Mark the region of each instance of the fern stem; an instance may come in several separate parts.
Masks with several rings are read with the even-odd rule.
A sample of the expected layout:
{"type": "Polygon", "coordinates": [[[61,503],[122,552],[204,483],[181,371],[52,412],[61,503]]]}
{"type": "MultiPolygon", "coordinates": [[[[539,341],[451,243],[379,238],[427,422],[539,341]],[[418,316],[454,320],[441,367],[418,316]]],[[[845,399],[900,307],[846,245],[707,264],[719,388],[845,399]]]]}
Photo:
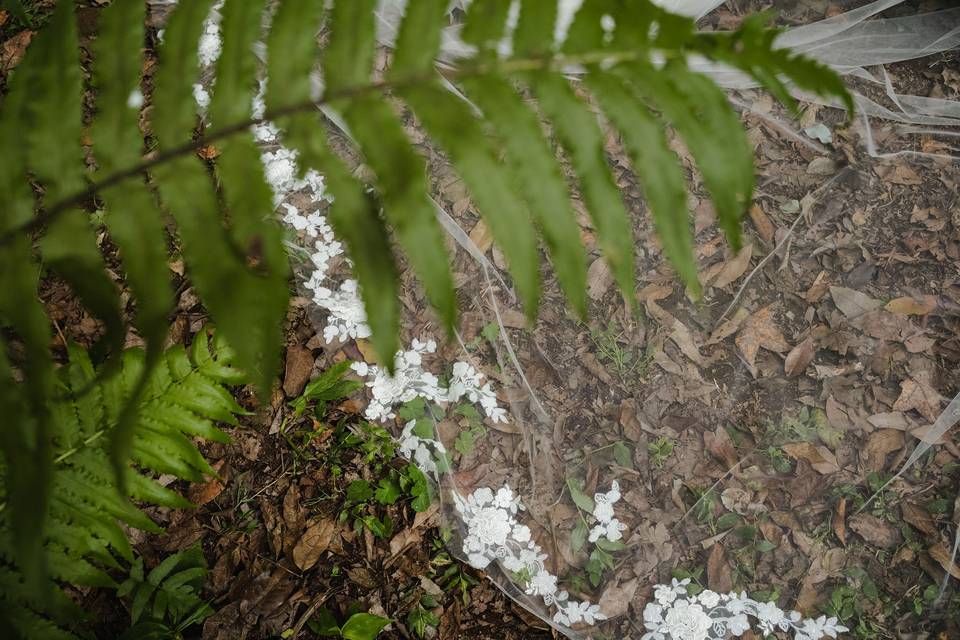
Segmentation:
{"type": "Polygon", "coordinates": [[[104,429],[100,429],[83,441],[82,446],[72,448],[64,452],[54,459],[54,464],[58,464],[69,458],[69,457],[83,448],[90,445],[102,436],[107,431],[104,429]]]}
{"type": "MultiPolygon", "coordinates": [[[[155,154],[130,167],[116,171],[98,180],[91,180],[85,189],[54,203],[26,222],[12,228],[0,235],[0,247],[7,245],[22,233],[31,233],[39,230],[66,212],[95,197],[98,192],[143,173],[154,167],[197,151],[218,141],[241,132],[251,127],[298,113],[310,111],[331,103],[357,97],[369,93],[388,91],[430,82],[435,76],[432,71],[332,91],[317,101],[305,101],[269,110],[261,117],[244,120],[203,134],[187,142],[155,154]]],[[[597,50],[574,55],[527,58],[482,63],[458,68],[435,70],[450,81],[493,73],[504,75],[537,70],[561,72],[570,67],[604,65],[650,58],[652,52],[649,48],[616,52],[597,50]]]]}

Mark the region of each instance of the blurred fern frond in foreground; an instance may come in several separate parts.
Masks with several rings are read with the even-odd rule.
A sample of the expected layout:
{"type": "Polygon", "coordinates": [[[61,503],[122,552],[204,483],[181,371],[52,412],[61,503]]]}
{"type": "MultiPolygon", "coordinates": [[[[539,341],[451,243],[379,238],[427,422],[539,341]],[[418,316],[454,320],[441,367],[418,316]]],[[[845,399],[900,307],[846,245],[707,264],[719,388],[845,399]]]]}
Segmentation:
{"type": "Polygon", "coordinates": [[[209,341],[204,331],[196,336],[189,353],[179,346],[165,352],[147,377],[132,445],[132,458],[137,468],[126,468],[126,493],[120,493],[109,459],[109,442],[116,421],[147,363],[143,350],[125,350],[116,374],[100,381],[86,351],[73,345],[70,349],[70,362],[58,370],[53,385],[65,395],[86,388],[84,395],[53,405],[52,465],[47,506],[34,503],[32,509],[43,509],[44,533],[25,532],[39,540],[49,573],[40,589],[32,588],[16,549],[21,526],[15,519],[18,495],[23,489],[7,463],[0,470],[0,621],[12,626],[14,634],[3,637],[56,639],[74,637],[58,625],[71,626],[83,620],[83,612],[57,588],[56,581],[87,587],[118,587],[110,573],[135,559],[122,524],[156,534],[162,531],[147,514],[130,502],[179,508],[192,506],[181,495],[154,480],[155,474],[169,474],[183,480],[198,481],[215,474],[193,442],[194,438],[223,442],[229,439],[214,423],[236,423],[236,416],[245,413],[225,386],[245,382],[245,376],[231,365],[234,354],[218,336],[209,341]]]}
{"type": "MultiPolygon", "coordinates": [[[[73,0],[61,0],[10,77],[0,111],[0,410],[8,422],[0,435],[8,537],[4,551],[34,586],[54,578],[95,584],[109,581],[91,558],[105,566],[130,552],[103,514],[148,526],[107,480],[111,467],[120,489],[143,499],[174,500],[129,470],[129,461],[192,479],[207,469],[176,428],[202,424],[177,415],[162,423],[168,448],[143,448],[161,427],[151,396],[157,384],[187,371],[182,357],[174,370],[162,347],[173,300],[167,265],[168,233],[180,245],[191,281],[242,369],[267,391],[277,370],[288,292],[289,265],[250,124],[269,120],[281,129],[285,145],[298,151],[299,170],[319,170],[336,202],[330,220],[354,261],[376,350],[388,367],[397,348],[400,317],[395,249],[403,252],[445,325],[455,323],[456,299],[443,234],[430,201],[425,163],[407,137],[395,103],[404,104],[462,177],[508,263],[514,286],[532,316],[539,305],[541,239],[573,309],[586,314],[586,258],[569,196],[575,186],[581,193],[599,244],[622,292],[632,300],[635,237],[604,152],[604,133],[595,108],[620,135],[643,187],[663,250],[686,285],[698,291],[683,167],[668,143],[667,128],[675,128],[692,155],[732,246],[753,188],[752,149],[722,90],[688,66],[688,57],[699,56],[737,67],[792,104],[787,85],[853,102],[839,78],[824,66],[775,48],[774,32],[752,19],[733,33],[700,33],[691,20],[661,10],[647,0],[584,0],[562,42],[554,42],[557,5],[546,0],[522,0],[515,25],[503,0],[472,1],[460,35],[475,53],[439,71],[434,65],[448,20],[447,0],[408,1],[388,71],[374,77],[376,0],[295,0],[228,0],[222,5],[222,48],[204,131],[192,95],[198,72],[198,43],[214,0],[181,1],[167,22],[145,109],[140,108],[146,2],[117,0],[101,11],[90,58],[81,54],[73,0]],[[54,371],[50,326],[36,289],[49,273],[61,278],[104,327],[97,378],[85,356],[73,348],[70,367],[54,371]],[[373,177],[365,185],[329,146],[318,104],[343,116],[373,177]],[[127,314],[98,242],[105,235],[118,252],[125,286],[136,300],[132,321],[147,346],[134,367],[123,349],[127,314]],[[64,485],[63,453],[99,430],[96,454],[79,452],[67,464],[94,464],[98,484],[64,485]],[[272,12],[266,43],[266,114],[256,119],[250,109],[261,67],[254,53],[267,9],[272,12]],[[96,500],[89,510],[97,536],[64,540],[64,527],[80,526],[60,501],[67,490],[80,493],[71,508],[96,500]],[[89,64],[94,109],[85,117],[83,60],[89,64]],[[567,184],[554,141],[569,161],[576,185],[567,184]],[[194,151],[215,143],[220,154],[204,161],[194,151]],[[310,75],[321,67],[324,91],[318,99],[310,75]],[[75,396],[74,413],[54,403],[62,395],[75,396]],[[449,91],[452,83],[476,108],[449,91]],[[565,74],[575,68],[583,81],[571,81],[565,74]]],[[[226,419],[233,408],[219,391],[213,407],[226,419]]]]}

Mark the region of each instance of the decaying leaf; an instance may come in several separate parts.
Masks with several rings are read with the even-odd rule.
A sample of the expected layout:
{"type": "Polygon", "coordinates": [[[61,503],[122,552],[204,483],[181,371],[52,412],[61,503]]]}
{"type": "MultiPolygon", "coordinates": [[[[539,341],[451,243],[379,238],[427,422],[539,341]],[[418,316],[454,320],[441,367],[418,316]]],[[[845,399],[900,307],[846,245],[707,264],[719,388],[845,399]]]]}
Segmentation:
{"type": "Polygon", "coordinates": [[[807,442],[785,444],[782,448],[791,456],[798,459],[803,459],[810,463],[811,467],[818,472],[825,475],[839,471],[840,467],[835,456],[829,449],[824,446],[820,446],[807,442]]]}
{"type": "Polygon", "coordinates": [[[615,617],[620,616],[626,613],[639,585],[639,579],[635,577],[625,582],[613,584],[606,588],[601,596],[598,604],[603,612],[609,617],[615,617]]]}
{"type": "Polygon", "coordinates": [[[770,219],[759,204],[754,204],[751,208],[749,212],[750,217],[753,224],[761,238],[768,244],[772,242],[775,232],[775,228],[770,219]]]}
{"type": "Polygon", "coordinates": [[[832,522],[832,528],[835,534],[842,545],[846,546],[847,542],[846,521],[846,511],[847,501],[846,497],[842,497],[839,501],[836,510],[833,515],[832,522]]]}
{"type": "Polygon", "coordinates": [[[893,411],[902,411],[915,410],[931,422],[935,421],[940,412],[945,400],[929,382],[929,375],[919,375],[915,378],[908,378],[901,383],[901,392],[893,407],[893,411]]]}
{"type": "Polygon", "coordinates": [[[908,315],[926,315],[933,312],[937,308],[938,304],[936,296],[928,295],[924,295],[915,297],[907,296],[894,299],[887,303],[883,308],[892,313],[908,315]]]}
{"type": "Polygon", "coordinates": [[[861,461],[866,472],[877,472],[884,469],[887,455],[892,452],[902,449],[904,445],[904,432],[893,429],[881,429],[871,434],[861,456],[861,461]]]}
{"type": "Polygon", "coordinates": [[[725,263],[722,269],[712,284],[712,286],[719,288],[723,288],[738,280],[745,272],[749,266],[752,255],[753,248],[751,244],[747,244],[731,259],[725,263]]]}
{"type": "Polygon", "coordinates": [[[614,275],[606,260],[602,258],[597,258],[590,266],[588,272],[588,294],[591,299],[595,301],[603,297],[606,292],[614,282],[614,275]]]}
{"type": "Polygon", "coordinates": [[[755,363],[758,352],[761,347],[777,353],[781,353],[790,350],[790,346],[773,320],[773,305],[769,305],[756,312],[745,321],[735,341],[743,356],[746,363],[752,374],[755,378],[758,372],[755,363]]]}
{"type": "Polygon", "coordinates": [[[951,551],[941,542],[931,547],[928,551],[931,557],[940,564],[941,567],[957,580],[960,580],[960,567],[952,556],[951,551]]]}
{"type": "Polygon", "coordinates": [[[787,356],[784,364],[786,376],[796,376],[802,374],[807,368],[813,360],[815,353],[814,341],[812,336],[808,336],[791,350],[787,356]]]}
{"type": "Polygon", "coordinates": [[[834,302],[840,311],[849,319],[854,319],[868,312],[883,306],[882,301],[871,298],[865,294],[856,290],[832,285],[829,289],[834,302]]]}
{"type": "Polygon", "coordinates": [[[873,546],[888,549],[896,547],[900,542],[900,534],[895,526],[868,513],[858,513],[850,518],[848,522],[849,528],[860,536],[869,544],[873,546]]]}
{"type": "Polygon", "coordinates": [[[335,521],[324,517],[311,523],[295,545],[292,554],[294,563],[304,572],[314,566],[324,552],[328,549],[333,535],[337,527],[335,521]]]}

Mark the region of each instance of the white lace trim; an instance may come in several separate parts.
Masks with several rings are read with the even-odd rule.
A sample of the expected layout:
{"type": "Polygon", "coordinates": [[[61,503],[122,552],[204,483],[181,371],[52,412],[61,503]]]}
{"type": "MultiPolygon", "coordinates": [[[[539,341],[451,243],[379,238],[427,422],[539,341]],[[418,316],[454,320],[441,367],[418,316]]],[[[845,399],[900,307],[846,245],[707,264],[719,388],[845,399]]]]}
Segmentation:
{"type": "Polygon", "coordinates": [[[597,605],[589,602],[570,599],[568,593],[558,588],[558,578],[546,569],[543,561],[548,557],[532,539],[530,528],[517,521],[517,514],[524,509],[520,499],[509,486],[505,485],[496,491],[486,487],[479,488],[465,498],[453,492],[454,505],[466,528],[462,549],[472,567],[486,569],[491,562],[497,561],[502,568],[511,573],[515,581],[520,584],[526,594],[540,597],[546,606],[555,608],[553,620],[558,624],[569,626],[583,622],[591,625],[606,618],[597,605]]]}
{"type": "Polygon", "coordinates": [[[689,579],[679,581],[674,579],[671,585],[658,585],[654,592],[655,602],[647,603],[643,612],[644,624],[647,631],[641,640],[720,640],[730,636],[739,637],[752,627],[750,618],[756,619],[756,627],[762,634],[771,634],[777,631],[792,632],[795,640],[819,640],[826,637],[835,639],[838,634],[849,630],[834,617],[804,618],[796,611],[786,612],[771,602],[759,602],[742,593],[731,592],[722,595],[707,589],[694,596],[688,596],[689,579]]]}
{"type": "MultiPolygon", "coordinates": [[[[261,154],[265,177],[274,191],[274,205],[284,210],[283,221],[305,238],[315,239],[310,259],[315,268],[304,286],[313,293],[313,302],[328,312],[323,334],[327,342],[371,335],[356,281],[349,279],[333,284],[329,275],[331,260],[345,252],[317,205],[333,199],[326,193],[323,176],[311,169],[298,179],[297,152],[280,145],[280,130],[269,122],[250,127],[256,140],[265,147],[261,154]],[[285,201],[294,193],[306,193],[311,200],[308,213],[285,201]]],[[[471,565],[482,570],[496,560],[529,595],[540,597],[545,605],[554,609],[553,622],[568,627],[579,624],[592,625],[607,618],[597,604],[572,599],[558,585],[558,578],[545,569],[546,553],[533,541],[530,529],[516,518],[524,508],[511,487],[505,485],[496,491],[482,486],[466,497],[452,491],[454,505],[467,530],[462,549],[471,565]]],[[[798,612],[786,613],[772,603],[760,603],[741,593],[717,594],[708,590],[688,598],[687,581],[675,581],[670,585],[657,585],[654,601],[644,608],[645,640],[717,640],[729,634],[738,637],[751,628],[749,617],[755,618],[760,632],[793,631],[795,640],[819,640],[848,630],[832,618],[802,619],[798,612]]],[[[361,362],[353,364],[354,372],[365,378],[373,396],[366,410],[367,419],[383,422],[395,419],[394,407],[418,397],[437,403],[458,402],[464,399],[479,405],[491,422],[507,422],[507,413],[498,402],[490,383],[471,363],[455,362],[449,386],[442,389],[436,376],[422,367],[422,356],[436,352],[436,341],[413,339],[410,349],[396,353],[396,375],[390,376],[380,367],[361,362]]],[[[622,497],[616,480],[608,492],[595,494],[592,516],[596,521],[588,537],[592,543],[604,538],[614,543],[622,538],[627,527],[614,516],[613,506],[622,497]]],[[[441,442],[415,434],[416,421],[407,422],[398,441],[401,454],[413,460],[425,471],[438,473],[437,459],[447,454],[441,442]]],[[[221,52],[220,2],[215,3],[205,24],[199,47],[200,69],[209,71],[221,52]]],[[[194,96],[201,114],[208,108],[214,78],[206,85],[194,85],[194,96]]],[[[251,105],[254,117],[263,117],[265,79],[251,105]]]]}

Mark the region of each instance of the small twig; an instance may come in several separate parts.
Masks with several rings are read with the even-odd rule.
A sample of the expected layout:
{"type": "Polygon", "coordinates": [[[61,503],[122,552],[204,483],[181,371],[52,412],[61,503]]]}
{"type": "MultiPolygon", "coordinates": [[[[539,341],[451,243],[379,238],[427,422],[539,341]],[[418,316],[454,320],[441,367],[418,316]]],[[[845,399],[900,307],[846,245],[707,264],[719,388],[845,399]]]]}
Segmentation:
{"type": "Polygon", "coordinates": [[[342,588],[338,588],[330,591],[315,599],[293,627],[292,632],[289,636],[290,640],[296,640],[303,627],[322,605],[333,595],[342,590],[342,588]]]}
{"type": "Polygon", "coordinates": [[[849,167],[846,167],[809,195],[809,204],[799,213],[787,232],[771,252],[767,254],[746,278],[731,302],[714,324],[714,331],[731,311],[735,308],[746,289],[755,276],[790,240],[794,232],[805,215],[819,200],[822,195],[837,181],[853,170],[849,167]]]}

